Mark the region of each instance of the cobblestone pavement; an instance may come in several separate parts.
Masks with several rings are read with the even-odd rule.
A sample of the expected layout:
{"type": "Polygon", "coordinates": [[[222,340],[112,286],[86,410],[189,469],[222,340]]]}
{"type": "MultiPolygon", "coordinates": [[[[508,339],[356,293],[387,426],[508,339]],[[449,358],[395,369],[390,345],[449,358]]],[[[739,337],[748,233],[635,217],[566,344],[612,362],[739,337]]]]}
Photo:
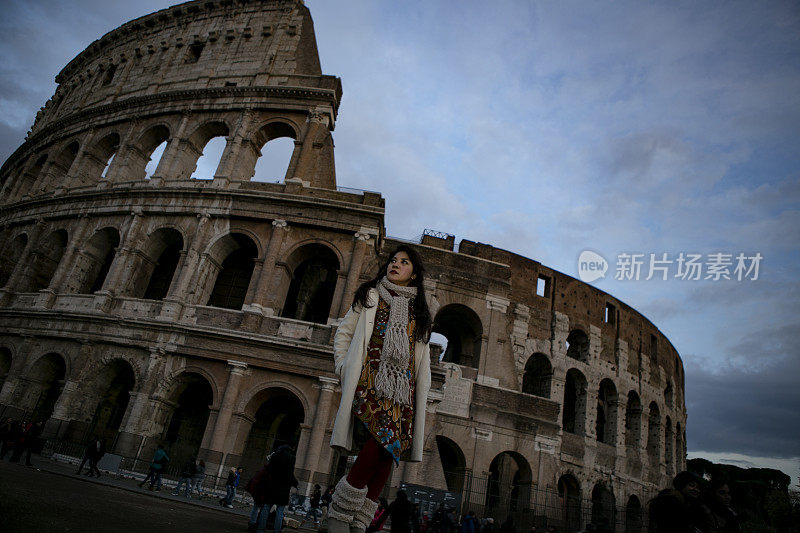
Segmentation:
{"type": "MultiPolygon", "coordinates": [[[[75,475],[75,466],[34,457],[32,467],[0,460],[0,531],[10,533],[78,532],[82,533],[103,532],[241,532],[246,531],[249,508],[223,509],[216,499],[193,500],[172,496],[170,488],[155,492],[139,488],[134,480],[109,477],[93,478],[75,475]]],[[[285,527],[284,531],[297,531],[285,527]]]]}

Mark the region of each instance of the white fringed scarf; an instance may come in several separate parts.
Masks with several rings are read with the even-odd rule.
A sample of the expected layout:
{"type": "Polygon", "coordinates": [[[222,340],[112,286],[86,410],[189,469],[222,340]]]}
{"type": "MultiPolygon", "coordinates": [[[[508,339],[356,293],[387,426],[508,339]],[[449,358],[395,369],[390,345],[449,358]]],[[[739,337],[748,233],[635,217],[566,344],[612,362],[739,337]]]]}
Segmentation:
{"type": "Polygon", "coordinates": [[[411,406],[411,385],[408,370],[410,358],[410,345],[408,333],[409,315],[409,303],[417,294],[417,287],[394,285],[384,276],[378,283],[377,287],[380,297],[391,306],[385,334],[379,366],[374,385],[378,396],[389,399],[404,406],[411,406]],[[392,296],[389,289],[397,295],[392,296]]]}

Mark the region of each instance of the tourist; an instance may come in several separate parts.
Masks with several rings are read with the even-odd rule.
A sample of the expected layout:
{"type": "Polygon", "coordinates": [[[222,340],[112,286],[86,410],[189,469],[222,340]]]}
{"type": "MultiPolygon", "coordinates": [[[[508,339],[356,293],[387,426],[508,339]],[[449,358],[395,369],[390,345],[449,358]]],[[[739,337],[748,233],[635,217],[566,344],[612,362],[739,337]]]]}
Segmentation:
{"type": "Polygon", "coordinates": [[[358,450],[358,455],[348,475],[338,482],[329,511],[328,526],[330,533],[363,533],[377,511],[378,499],[391,472],[391,467],[401,459],[416,462],[421,461],[424,442],[425,412],[430,381],[430,361],[428,344],[432,320],[424,295],[424,268],[417,253],[411,247],[399,246],[373,279],[361,285],[356,292],[352,306],[338,327],[334,340],[335,371],[341,382],[341,400],[334,424],[331,446],[347,453],[358,450]],[[354,426],[362,432],[354,446],[352,434],[354,426]]]}
{"type": "Polygon", "coordinates": [[[89,460],[89,469],[86,475],[90,477],[94,474],[98,479],[101,475],[97,465],[106,452],[105,442],[96,435],[92,443],[92,448],[89,460]]]}
{"type": "Polygon", "coordinates": [[[160,491],[162,471],[168,462],[169,458],[164,449],[163,444],[158,444],[157,449],[152,458],[147,475],[146,476],[143,481],[138,484],[140,488],[147,482],[149,481],[149,489],[152,491],[160,491]]]}
{"type": "Polygon", "coordinates": [[[320,522],[320,517],[321,513],[320,509],[321,493],[321,488],[319,484],[315,484],[312,493],[309,498],[310,506],[304,518],[300,524],[300,528],[304,525],[306,521],[310,519],[314,521],[315,528],[319,530],[320,522]]]}
{"type": "Polygon", "coordinates": [[[380,496],[378,509],[377,509],[372,521],[366,530],[366,533],[373,533],[382,530],[384,524],[389,516],[389,506],[388,501],[384,498],[380,496]]]}
{"type": "Polygon", "coordinates": [[[661,491],[650,504],[650,514],[655,533],[694,533],[700,526],[703,519],[702,506],[699,499],[702,485],[702,479],[694,473],[687,471],[683,471],[676,475],[672,483],[672,488],[661,491]]]}
{"type": "Polygon", "coordinates": [[[706,507],[706,511],[703,529],[704,533],[741,533],[740,516],[731,508],[731,498],[730,485],[724,478],[716,477],[711,482],[705,494],[704,500],[706,507]]]}
{"type": "Polygon", "coordinates": [[[254,499],[262,503],[258,519],[257,532],[262,533],[266,531],[269,513],[272,506],[276,505],[276,511],[274,525],[274,533],[280,533],[282,528],[284,511],[285,507],[289,502],[291,487],[298,487],[298,481],[294,475],[295,457],[293,450],[287,445],[281,445],[270,458],[263,475],[255,485],[253,495],[254,499]]]}
{"type": "Polygon", "coordinates": [[[171,494],[178,496],[182,487],[184,487],[184,497],[189,498],[190,496],[193,479],[197,469],[196,461],[193,459],[187,459],[182,467],[178,483],[171,494]]]}
{"type": "Polygon", "coordinates": [[[193,476],[192,481],[192,492],[197,492],[198,496],[202,496],[202,484],[204,480],[206,468],[205,462],[201,459],[198,463],[193,476]]]}
{"type": "Polygon", "coordinates": [[[224,507],[232,509],[233,507],[233,501],[235,497],[237,488],[239,484],[243,470],[243,468],[232,467],[228,475],[226,483],[226,496],[220,499],[220,504],[224,507]]]}
{"type": "Polygon", "coordinates": [[[408,499],[405,491],[401,489],[396,493],[396,498],[389,507],[389,514],[391,521],[390,533],[410,533],[411,529],[412,507],[408,499]]]}

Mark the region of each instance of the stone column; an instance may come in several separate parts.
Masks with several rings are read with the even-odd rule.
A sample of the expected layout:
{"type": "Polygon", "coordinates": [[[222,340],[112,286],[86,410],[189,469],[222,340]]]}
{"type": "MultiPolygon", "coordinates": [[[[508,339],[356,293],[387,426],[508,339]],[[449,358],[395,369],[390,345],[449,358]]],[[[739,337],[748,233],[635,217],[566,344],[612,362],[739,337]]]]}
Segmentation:
{"type": "Polygon", "coordinates": [[[186,298],[188,285],[198,268],[200,256],[200,250],[207,241],[207,234],[212,225],[210,222],[211,218],[208,213],[197,214],[198,220],[193,237],[185,256],[179,265],[177,277],[171,285],[163,303],[160,318],[167,320],[176,320],[180,317],[183,307],[187,303],[186,298]]]}
{"type": "Polygon", "coordinates": [[[136,456],[142,441],[149,436],[153,418],[153,403],[151,398],[157,387],[160,379],[163,375],[166,362],[166,351],[160,347],[151,347],[136,391],[131,391],[128,406],[120,427],[120,431],[115,452],[123,455],[136,456]]]}
{"type": "Polygon", "coordinates": [[[8,306],[11,294],[18,285],[21,277],[26,269],[30,267],[29,262],[30,256],[34,249],[38,246],[40,237],[47,224],[43,219],[39,219],[31,232],[27,243],[15,267],[14,271],[9,278],[5,286],[0,291],[0,307],[8,306]]]}
{"type": "Polygon", "coordinates": [[[358,285],[359,280],[365,254],[368,244],[371,244],[372,234],[361,231],[354,234],[354,244],[350,263],[347,274],[343,295],[338,306],[338,313],[335,317],[342,317],[346,314],[358,285]]]}
{"type": "Polygon", "coordinates": [[[324,447],[328,445],[324,440],[330,417],[331,409],[333,405],[334,392],[339,379],[324,377],[319,377],[319,382],[313,386],[319,389],[319,393],[307,449],[299,468],[309,471],[308,482],[313,485],[315,472],[323,472],[327,471],[327,465],[320,464],[320,460],[323,455],[324,447]]]}
{"type": "Polygon", "coordinates": [[[127,130],[121,139],[113,160],[106,174],[105,181],[111,184],[125,181],[129,181],[133,179],[129,174],[131,158],[135,155],[141,160],[146,158],[133,142],[132,137],[138,126],[138,118],[134,117],[128,124],[127,130]]]}
{"type": "Polygon", "coordinates": [[[77,253],[88,229],[89,225],[87,216],[84,215],[79,218],[79,225],[74,231],[64,254],[54,274],[48,287],[40,291],[44,298],[42,302],[42,307],[47,308],[52,308],[56,297],[63,289],[63,285],[68,275],[74,267],[77,253]]]}
{"type": "Polygon", "coordinates": [[[250,110],[245,110],[240,116],[237,124],[233,133],[228,139],[226,146],[221,157],[220,162],[213,178],[213,184],[216,186],[222,186],[227,185],[231,179],[242,179],[242,177],[235,174],[240,152],[247,143],[245,139],[245,134],[249,129],[254,113],[250,110]]]}
{"type": "Polygon", "coordinates": [[[247,368],[247,364],[242,362],[229,360],[229,376],[223,396],[209,447],[212,451],[216,451],[225,453],[227,447],[226,444],[227,434],[235,402],[238,397],[239,389],[242,377],[245,373],[247,368]]]}
{"type": "Polygon", "coordinates": [[[143,223],[143,217],[141,208],[131,212],[132,220],[124,237],[123,243],[118,250],[102,288],[97,294],[102,297],[107,298],[124,294],[126,286],[130,283],[130,277],[126,275],[133,250],[138,242],[143,223]]]}
{"type": "Polygon", "coordinates": [[[327,113],[324,113],[319,110],[314,110],[309,112],[309,114],[306,125],[306,131],[303,138],[303,142],[292,179],[297,179],[304,182],[311,182],[308,175],[313,167],[314,145],[314,141],[322,131],[328,128],[330,119],[327,113]]]}
{"type": "Polygon", "coordinates": [[[263,266],[260,275],[254,298],[251,305],[261,307],[264,315],[274,315],[275,294],[270,294],[270,290],[275,288],[277,284],[276,262],[289,228],[286,221],[281,219],[277,219],[272,222],[273,229],[263,266]]]}
{"type": "Polygon", "coordinates": [[[180,160],[180,156],[183,149],[182,145],[186,142],[183,138],[186,132],[191,116],[190,112],[184,113],[179,126],[177,130],[166,146],[158,165],[150,180],[151,186],[160,186],[162,182],[165,178],[177,179],[176,172],[176,167],[180,160]]]}

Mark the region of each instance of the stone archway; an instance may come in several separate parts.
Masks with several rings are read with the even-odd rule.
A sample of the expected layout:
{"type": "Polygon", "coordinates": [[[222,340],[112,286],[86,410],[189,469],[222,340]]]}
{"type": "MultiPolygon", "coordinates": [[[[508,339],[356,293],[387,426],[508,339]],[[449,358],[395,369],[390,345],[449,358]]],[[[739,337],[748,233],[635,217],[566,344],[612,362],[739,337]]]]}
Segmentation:
{"type": "Polygon", "coordinates": [[[331,307],[338,277],[339,261],[335,253],[325,245],[315,243],[302,246],[293,252],[287,261],[288,265],[295,265],[292,270],[292,277],[283,308],[282,315],[284,317],[324,324],[330,315],[331,307]]]}
{"type": "Polygon", "coordinates": [[[259,392],[249,401],[244,413],[252,418],[252,423],[247,436],[241,456],[240,465],[248,472],[255,472],[263,465],[267,456],[281,445],[288,445],[296,451],[300,437],[301,425],[306,417],[302,402],[293,392],[281,387],[270,387],[259,392]]]}
{"type": "Polygon", "coordinates": [[[557,488],[561,510],[562,530],[569,532],[578,531],[581,525],[581,491],[580,484],[576,478],[571,474],[567,474],[560,477],[557,483],[557,488]]]}
{"type": "Polygon", "coordinates": [[[528,508],[532,479],[532,472],[527,460],[517,452],[506,451],[497,455],[490,464],[489,470],[490,474],[487,485],[484,516],[503,517],[520,512],[528,508]]]}
{"type": "Polygon", "coordinates": [[[592,491],[592,501],[591,520],[596,526],[614,529],[616,521],[616,501],[612,490],[609,489],[605,483],[599,482],[594,487],[592,491]]]}
{"type": "Polygon", "coordinates": [[[455,493],[461,493],[464,486],[464,480],[466,469],[466,460],[463,452],[456,442],[438,434],[435,438],[443,473],[448,491],[455,493]]]}
{"type": "Polygon", "coordinates": [[[210,406],[213,402],[213,390],[207,379],[199,374],[191,372],[184,372],[177,377],[168,398],[168,404],[173,408],[164,427],[162,435],[162,442],[169,454],[173,465],[180,465],[188,459],[197,457],[205,433],[210,411],[210,406]]]}
{"type": "Polygon", "coordinates": [[[120,427],[128,407],[131,392],[135,385],[135,372],[129,363],[121,359],[114,359],[99,372],[95,390],[97,395],[94,399],[96,403],[87,429],[86,438],[96,435],[104,441],[108,449],[113,451],[120,427]]]}
{"type": "Polygon", "coordinates": [[[443,356],[443,361],[457,364],[474,368],[478,368],[481,352],[483,326],[479,316],[470,308],[461,304],[448,304],[438,310],[435,317],[432,332],[442,334],[447,340],[447,345],[443,356]]]}
{"type": "Polygon", "coordinates": [[[32,366],[26,376],[27,385],[22,392],[23,397],[14,404],[21,406],[31,421],[46,422],[52,415],[57,401],[63,389],[66,370],[66,364],[64,358],[58,353],[48,353],[37,360],[32,366]]]}

